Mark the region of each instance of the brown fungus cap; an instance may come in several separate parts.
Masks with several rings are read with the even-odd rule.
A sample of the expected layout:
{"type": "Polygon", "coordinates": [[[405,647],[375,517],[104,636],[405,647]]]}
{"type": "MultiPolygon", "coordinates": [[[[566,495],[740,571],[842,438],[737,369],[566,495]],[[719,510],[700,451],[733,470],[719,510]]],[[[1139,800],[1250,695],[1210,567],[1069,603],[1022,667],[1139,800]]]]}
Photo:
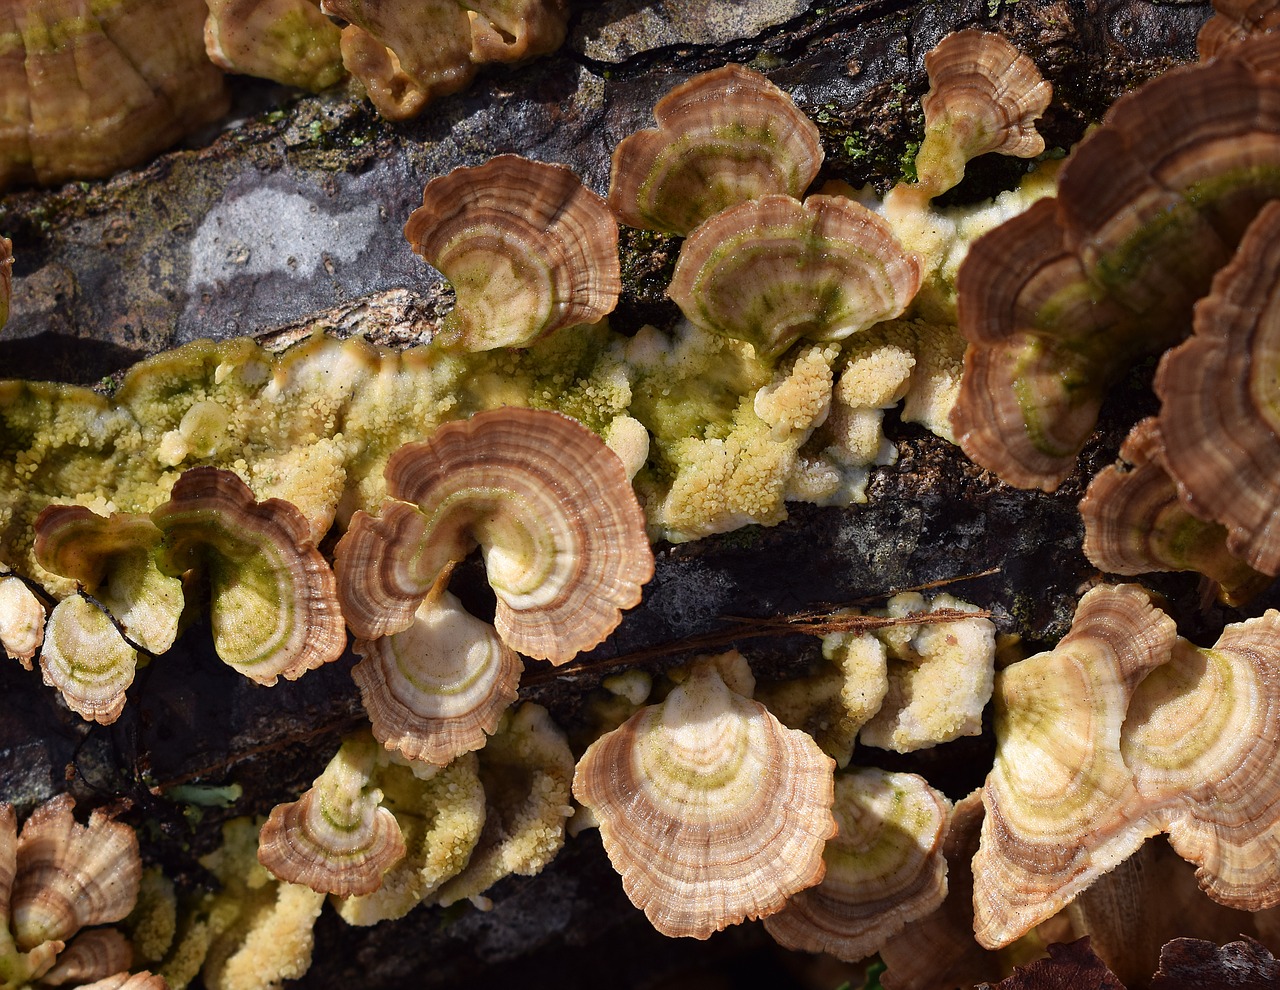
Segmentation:
{"type": "Polygon", "coordinates": [[[109,725],[117,720],[125,703],[127,690],[135,675],[139,653],[123,637],[108,614],[79,594],[63,599],[51,612],[40,657],[44,682],[58,690],[69,707],[87,720],[109,725]]]}
{"type": "Polygon", "coordinates": [[[318,92],[337,83],[345,76],[339,45],[341,30],[320,11],[318,0],[207,0],[209,12],[204,31],[206,48],[212,61],[226,70],[251,75],[318,92]]]}
{"type": "Polygon", "coordinates": [[[34,554],[40,566],[57,575],[75,580],[83,590],[96,597],[119,623],[130,640],[156,655],[167,651],[175,640],[184,603],[181,579],[161,572],[155,560],[163,535],[149,516],[115,512],[107,519],[79,505],[49,505],[36,518],[34,554]]]}
{"type": "Polygon", "coordinates": [[[950,33],[924,57],[931,88],[922,101],[926,133],[916,160],[918,182],[934,196],[958,184],[968,161],[989,152],[1030,159],[1044,151],[1044,141],[1035,128],[1035,121],[1042,116],[1052,96],[1052,86],[1044,80],[1034,62],[1001,36],[973,29],[950,33]]]}
{"type": "Polygon", "coordinates": [[[1270,32],[1280,25],[1280,5],[1274,0],[1214,0],[1214,16],[1203,24],[1197,36],[1197,49],[1202,62],[1216,57],[1233,46],[1255,35],[1270,32]]]}
{"type": "Polygon", "coordinates": [[[795,894],[782,911],[763,920],[767,930],[783,947],[831,954],[846,961],[857,961],[880,950],[886,941],[906,924],[933,912],[947,895],[947,863],[941,851],[951,803],[918,775],[860,768],[836,775],[834,812],[839,832],[825,847],[826,873],[821,883],[795,894]]]}
{"type": "Polygon", "coordinates": [[[644,708],[623,725],[594,742],[580,760],[574,778],[574,795],[598,820],[604,845],[630,899],[664,935],[706,938],[730,924],[775,914],[793,894],[820,881],[825,871],[821,850],[837,829],[832,814],[834,764],[805,733],[785,728],[761,705],[729,689],[712,660],[704,660],[661,704],[644,708]]]}
{"type": "Polygon", "coordinates": [[[417,610],[412,625],[398,633],[370,641],[356,640],[355,652],[364,658],[352,671],[376,738],[388,749],[397,749],[404,757],[444,767],[460,755],[483,747],[505,710],[515,701],[522,667],[519,657],[499,639],[493,627],[468,614],[456,598],[443,589],[452,568],[448,566],[417,610]]]}
{"type": "Polygon", "coordinates": [[[686,235],[704,221],[727,208],[774,193],[799,198],[817,175],[824,157],[818,129],[781,89],[753,70],[732,64],[695,76],[666,94],[653,109],[659,128],[635,132],[614,149],[608,203],[621,221],[631,226],[686,235]]]}
{"type": "Polygon", "coordinates": [[[863,206],[841,196],[810,196],[803,204],[787,196],[771,195],[726,210],[703,224],[683,243],[668,293],[692,323],[713,334],[748,341],[762,357],[777,357],[800,337],[818,340],[839,340],[902,314],[920,286],[919,264],[898,242],[887,222],[863,206]]]}
{"type": "Polygon", "coordinates": [[[115,928],[103,928],[84,931],[75,936],[59,955],[56,963],[42,978],[42,983],[55,986],[70,984],[79,986],[126,972],[133,963],[133,949],[128,939],[115,928]]]}
{"type": "Polygon", "coordinates": [[[959,272],[960,326],[970,344],[960,400],[951,419],[968,455],[1015,485],[1053,490],[1072,469],[1076,454],[1093,428],[1102,394],[1136,358],[1163,350],[1187,334],[1192,304],[1207,292],[1211,281],[1264,203],[1280,192],[1280,37],[1266,36],[1243,43],[1212,63],[1172,70],[1115,103],[1101,126],[1080,143],[1060,175],[1059,194],[977,241],[959,272]],[[1006,275],[992,269],[1014,261],[1006,275]]]}
{"type": "Polygon", "coordinates": [[[1228,605],[1240,605],[1265,589],[1270,580],[1227,551],[1225,527],[1198,519],[1179,498],[1177,487],[1165,466],[1165,450],[1156,418],[1150,417],[1135,425],[1120,448],[1121,465],[1106,468],[1095,477],[1079,507],[1085,527],[1083,550],[1090,561],[1102,570],[1113,574],[1134,575],[1155,571],[1198,571],[1218,583],[1220,598],[1228,605]]]}
{"type": "Polygon", "coordinates": [[[997,676],[995,728],[998,754],[983,790],[986,814],[980,848],[974,859],[974,932],[982,946],[1003,947],[1057,912],[1098,876],[1117,865],[1160,829],[1144,817],[1145,807],[1121,754],[1121,730],[1133,691],[1144,676],[1170,659],[1177,636],[1174,622],[1152,604],[1148,592],[1136,585],[1095,587],[1082,598],[1069,632],[1054,649],[1011,665],[997,676]]]}
{"type": "Polygon", "coordinates": [[[0,8],[0,88],[6,95],[0,123],[0,187],[32,180],[45,184],[102,176],[142,161],[220,116],[226,111],[227,99],[221,73],[205,56],[201,31],[207,10],[201,0],[42,0],[38,3],[9,3],[0,8]]]}
{"type": "Polygon", "coordinates": [[[152,518],[165,537],[161,566],[166,573],[180,575],[194,568],[204,573],[210,585],[214,644],[221,659],[253,680],[271,686],[281,674],[291,680],[340,656],[347,642],[331,569],[312,542],[310,526],[298,508],[278,498],[257,502],[249,488],[232,472],[206,466],[184,472],[172,489],[170,500],[153,511],[152,518]]]}
{"type": "Polygon", "coordinates": [[[615,308],[620,290],[617,225],[603,200],[585,187],[571,169],[504,154],[480,166],[458,168],[426,185],[422,205],[412,213],[403,231],[413,250],[448,278],[457,293],[457,303],[442,327],[443,338],[473,352],[505,346],[524,346],[562,327],[595,322],[615,308]]]}
{"type": "Polygon", "coordinates": [[[132,829],[95,810],[86,826],[78,824],[73,816],[74,800],[64,793],[37,808],[26,821],[19,836],[10,906],[12,928],[18,948],[25,951],[49,941],[64,942],[83,927],[122,920],[134,907],[142,875],[138,841],[132,829]]]}
{"type": "Polygon", "coordinates": [[[498,597],[494,624],[504,644],[528,656],[563,663],[603,640],[621,621],[621,611],[639,603],[641,586],[652,577],[654,564],[641,511],[621,463],[595,434],[570,418],[554,412],[506,407],[442,425],[426,442],[405,445],[389,459],[386,470],[388,498],[377,518],[358,511],[334,553],[344,616],[359,639],[371,640],[408,628],[418,606],[448,562],[462,559],[478,542],[484,555],[488,580],[498,597]]]}
{"type": "Polygon", "coordinates": [[[380,887],[383,874],[406,854],[401,830],[391,811],[381,807],[382,792],[371,783],[381,749],[367,732],[348,737],[323,772],[297,801],[276,806],[261,829],[257,860],[276,878],[339,896],[370,894],[380,887]]]}
{"type": "Polygon", "coordinates": [[[1275,383],[1280,360],[1280,297],[1275,278],[1280,266],[1280,203],[1268,204],[1248,230],[1234,259],[1215,277],[1212,293],[1196,306],[1194,336],[1166,355],[1157,371],[1155,387],[1162,400],[1159,429],[1165,440],[1167,468],[1176,480],[1186,508],[1200,518],[1226,526],[1226,546],[1255,569],[1271,575],[1280,573],[1280,397],[1275,383]]]}

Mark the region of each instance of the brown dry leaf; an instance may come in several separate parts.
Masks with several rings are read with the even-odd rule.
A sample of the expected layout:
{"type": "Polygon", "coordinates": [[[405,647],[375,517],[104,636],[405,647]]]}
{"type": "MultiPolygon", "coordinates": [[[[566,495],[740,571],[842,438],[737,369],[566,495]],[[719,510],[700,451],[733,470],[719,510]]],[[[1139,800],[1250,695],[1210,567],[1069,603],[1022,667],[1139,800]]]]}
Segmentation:
{"type": "Polygon", "coordinates": [[[1151,984],[1151,990],[1200,990],[1204,988],[1230,988],[1234,990],[1272,990],[1280,984],[1280,964],[1264,946],[1253,939],[1247,938],[1218,947],[1211,942],[1198,939],[1178,938],[1165,945],[1161,951],[1160,967],[1151,984]]]}
{"type": "Polygon", "coordinates": [[[1126,990],[1121,982],[1091,949],[1088,936],[1066,944],[1053,944],[1047,947],[1050,958],[1039,960],[1025,967],[1018,967],[1013,974],[996,985],[982,983],[981,987],[993,990],[1126,990]]]}

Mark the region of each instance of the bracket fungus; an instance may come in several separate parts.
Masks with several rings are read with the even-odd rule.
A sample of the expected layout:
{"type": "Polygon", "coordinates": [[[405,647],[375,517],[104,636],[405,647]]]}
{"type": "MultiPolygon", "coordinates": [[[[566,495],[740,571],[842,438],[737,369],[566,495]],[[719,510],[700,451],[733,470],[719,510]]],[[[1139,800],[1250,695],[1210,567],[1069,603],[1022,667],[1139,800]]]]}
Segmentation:
{"type": "Polygon", "coordinates": [[[498,598],[494,624],[503,643],[525,655],[561,664],[603,640],[619,623],[622,610],[636,604],[654,566],[642,515],[620,461],[595,434],[568,417],[554,412],[508,407],[442,425],[427,441],[406,445],[389,458],[386,470],[388,498],[379,517],[357,512],[334,554],[345,620],[360,639],[371,640],[403,630],[412,623],[415,611],[449,562],[460,560],[478,543],[484,554],[488,579],[498,598]]]}
{"type": "Polygon", "coordinates": [[[748,341],[762,357],[775,358],[801,336],[816,340],[840,340],[902,314],[920,286],[918,262],[900,245],[888,223],[861,205],[843,197],[817,195],[800,202],[787,196],[770,195],[724,210],[697,228],[683,244],[668,293],[692,323],[708,332],[748,341]]]}
{"type": "Polygon", "coordinates": [[[834,764],[805,733],[785,728],[762,706],[728,688],[712,657],[696,663],[688,677],[661,704],[646,707],[617,729],[592,743],[579,762],[574,779],[574,795],[598,820],[604,845],[630,899],[664,935],[705,938],[731,924],[777,913],[791,895],[822,880],[822,848],[837,829],[832,814],[834,764]]]}
{"type": "Polygon", "coordinates": [[[208,11],[204,32],[206,50],[215,64],[229,71],[243,73],[314,91],[325,89],[341,81],[345,75],[340,48],[340,29],[321,12],[318,0],[206,0],[208,11]]]}
{"type": "Polygon", "coordinates": [[[124,706],[126,692],[135,675],[139,653],[123,638],[109,614],[77,593],[58,603],[51,612],[40,657],[44,682],[59,691],[69,707],[87,720],[108,724],[117,720],[124,706]]]}
{"type": "Polygon", "coordinates": [[[0,14],[0,32],[7,40],[0,67],[6,99],[0,121],[0,187],[28,181],[52,184],[70,179],[99,177],[141,162],[222,115],[229,105],[220,71],[206,59],[201,33],[206,11],[204,0],[44,0],[38,3],[11,3],[0,14]]]}
{"type": "Polygon", "coordinates": [[[784,947],[832,954],[843,960],[856,961],[876,952],[906,924],[933,912],[947,895],[947,864],[941,849],[951,809],[948,800],[917,775],[860,768],[836,776],[834,813],[839,831],[825,846],[826,873],[820,883],[794,894],[783,910],[764,919],[765,928],[784,947]]]}
{"type": "Polygon", "coordinates": [[[799,199],[820,170],[824,155],[818,129],[783,91],[754,70],[732,64],[695,76],[668,92],[653,109],[659,128],[636,132],[615,146],[612,163],[608,203],[621,221],[631,226],[686,235],[709,218],[730,207],[773,193],[799,199]]]}
{"type": "Polygon", "coordinates": [[[380,887],[383,875],[406,854],[401,829],[391,811],[381,807],[382,791],[371,784],[380,748],[369,733],[348,737],[324,771],[297,801],[276,806],[260,831],[258,861],[277,878],[339,896],[370,894],[380,887]]]}
{"type": "Polygon", "coordinates": [[[73,816],[74,800],[64,793],[35,809],[18,833],[13,807],[0,803],[0,987],[13,990],[38,982],[56,986],[73,980],[84,984],[114,976],[131,965],[131,952],[122,935],[112,929],[96,929],[89,927],[120,921],[135,907],[142,870],[137,839],[132,829],[95,810],[86,826],[78,824],[73,816]]]}
{"type": "Polygon", "coordinates": [[[969,456],[1014,485],[1052,490],[1071,472],[1076,455],[1094,426],[1105,390],[1137,357],[1162,351],[1189,333],[1192,303],[1208,291],[1213,274],[1226,263],[1252,217],[1277,193],[1275,162],[1280,162],[1280,130],[1272,97],[1280,82],[1271,68],[1280,50],[1280,37],[1263,36],[1231,48],[1212,62],[1173,70],[1114,103],[1102,125],[1081,142],[1060,174],[1058,194],[975,242],[959,274],[960,326],[969,343],[960,399],[952,415],[957,438],[969,456]]]}
{"type": "Polygon", "coordinates": [[[504,154],[474,168],[461,167],[426,184],[422,205],[412,213],[403,231],[412,248],[449,280],[457,295],[456,306],[444,320],[441,339],[473,351],[524,345],[563,327],[596,322],[615,308],[620,290],[617,224],[604,201],[585,187],[570,169],[504,154]]]}
{"type": "Polygon", "coordinates": [[[4,566],[0,564],[0,647],[10,659],[16,659],[28,670],[32,669],[32,662],[43,641],[46,617],[44,605],[22,578],[10,574],[4,566]]]}

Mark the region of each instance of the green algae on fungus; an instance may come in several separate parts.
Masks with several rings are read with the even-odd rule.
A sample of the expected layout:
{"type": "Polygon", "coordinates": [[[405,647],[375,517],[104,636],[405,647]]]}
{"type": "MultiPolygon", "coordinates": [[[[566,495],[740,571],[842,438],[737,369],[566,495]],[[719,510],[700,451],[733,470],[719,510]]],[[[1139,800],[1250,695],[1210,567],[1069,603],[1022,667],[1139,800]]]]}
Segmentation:
{"type": "Polygon", "coordinates": [[[121,635],[109,615],[78,593],[60,601],[50,615],[40,659],[44,682],[58,690],[69,707],[85,719],[108,725],[117,720],[124,706],[126,690],[133,681],[139,654],[121,635]]]}
{"type": "Polygon", "coordinates": [[[324,90],[346,77],[339,48],[341,30],[322,13],[316,0],[207,0],[208,10],[204,37],[207,51],[213,62],[226,70],[255,76],[314,91],[324,90]]]}

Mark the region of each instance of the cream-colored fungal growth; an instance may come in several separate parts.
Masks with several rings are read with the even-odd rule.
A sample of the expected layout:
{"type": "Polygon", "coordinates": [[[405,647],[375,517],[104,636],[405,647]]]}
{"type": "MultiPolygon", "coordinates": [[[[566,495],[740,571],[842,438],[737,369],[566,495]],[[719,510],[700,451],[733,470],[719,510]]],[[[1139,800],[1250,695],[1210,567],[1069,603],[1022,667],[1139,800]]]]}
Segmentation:
{"type": "Polygon", "coordinates": [[[77,934],[60,954],[54,966],[41,979],[42,983],[55,986],[70,984],[80,986],[116,976],[125,976],[133,961],[133,951],[129,941],[122,933],[112,928],[88,930],[77,934]]]}
{"type": "Polygon", "coordinates": [[[39,565],[51,574],[68,579],[103,604],[131,642],[156,655],[167,651],[175,639],[185,602],[181,577],[163,573],[156,564],[162,533],[149,517],[115,512],[107,519],[80,505],[50,505],[37,516],[34,552],[39,565]]]}
{"type": "Polygon", "coordinates": [[[1226,528],[1191,514],[1165,464],[1165,447],[1156,418],[1150,417],[1134,425],[1119,451],[1121,464],[1103,469],[1093,480],[1079,506],[1085,529],[1083,550],[1091,562],[1105,572],[1132,576],[1155,571],[1197,571],[1213,579],[1218,585],[1218,597],[1226,604],[1239,605],[1264,590],[1271,580],[1228,551],[1226,528]]]}
{"type": "Polygon", "coordinates": [[[694,231],[682,245],[668,294],[692,323],[708,332],[746,341],[765,359],[777,357],[799,338],[839,340],[902,314],[921,285],[917,261],[903,249],[887,223],[870,210],[844,197],[814,196],[801,203],[787,196],[769,195],[721,212],[694,231]]]}
{"type": "Polygon", "coordinates": [[[439,339],[467,350],[485,350],[506,346],[524,346],[563,327],[596,322],[615,308],[621,287],[617,224],[604,201],[585,187],[571,169],[504,154],[474,168],[461,167],[426,184],[422,206],[413,212],[404,228],[410,247],[447,278],[457,294],[455,308],[446,316],[439,339]]]}
{"type": "Polygon", "coordinates": [[[150,514],[165,539],[160,569],[176,576],[193,569],[203,573],[209,581],[214,644],[221,660],[259,683],[273,685],[281,674],[291,680],[340,656],[347,643],[332,570],[312,542],[310,527],[297,507],[277,498],[256,502],[253,493],[234,473],[205,466],[184,472],[172,488],[170,499],[150,514]]]}
{"type": "Polygon", "coordinates": [[[489,903],[480,895],[497,881],[512,874],[531,876],[540,872],[563,847],[566,820],[574,812],[569,799],[575,764],[564,734],[541,706],[527,702],[509,716],[479,755],[479,775],[484,786],[486,807],[483,830],[464,870],[441,886],[435,900],[445,906],[467,898],[485,908],[489,903]]]}
{"type": "Polygon", "coordinates": [[[73,798],[64,793],[35,809],[18,835],[13,807],[0,804],[0,988],[16,990],[33,985],[85,985],[129,967],[132,954],[126,938],[113,929],[98,929],[77,934],[82,928],[122,920],[134,906],[141,870],[137,839],[130,828],[94,811],[87,826],[75,823],[73,798]]]}
{"type": "Polygon", "coordinates": [[[147,965],[161,962],[173,944],[177,929],[177,901],[175,885],[171,879],[165,877],[161,868],[154,866],[143,871],[136,905],[125,923],[137,961],[147,965]]]}
{"type": "Polygon", "coordinates": [[[962,179],[967,161],[991,152],[1030,159],[1044,151],[1044,143],[1034,124],[1047,108],[1052,96],[1052,86],[1044,80],[1035,64],[1002,36],[972,29],[949,34],[924,57],[931,88],[922,101],[925,120],[925,136],[915,161],[919,189],[931,198],[953,187],[962,179]]]}
{"type": "Polygon", "coordinates": [[[631,226],[687,235],[702,222],[732,206],[770,194],[780,194],[799,199],[818,173],[824,156],[818,129],[784,92],[753,70],[733,64],[695,76],[671,91],[653,108],[659,128],[640,131],[623,140],[614,150],[608,202],[621,221],[631,226]]]}
{"type": "Polygon", "coordinates": [[[919,615],[921,622],[889,627],[877,633],[889,648],[888,687],[879,711],[863,726],[859,738],[863,744],[904,753],[981,733],[983,711],[992,694],[994,682],[995,628],[988,618],[977,616],[969,619],[929,621],[930,612],[977,612],[977,607],[942,593],[927,603],[919,593],[905,593],[889,600],[886,611],[891,618],[919,615]]]}
{"type": "Polygon", "coordinates": [[[78,593],[63,600],[51,611],[39,660],[45,683],[57,689],[69,707],[87,720],[108,724],[115,722],[123,709],[127,690],[136,672],[138,653],[122,636],[109,615],[78,593]]]}
{"type": "Polygon", "coordinates": [[[1166,833],[1175,852],[1197,866],[1197,881],[1215,901],[1241,910],[1255,911],[1280,905],[1280,873],[1274,852],[1280,842],[1280,812],[1272,796],[1280,785],[1280,681],[1277,671],[1280,645],[1280,614],[1272,609],[1260,617],[1228,626],[1211,649],[1200,649],[1179,639],[1171,662],[1155,670],[1137,688],[1130,703],[1121,738],[1121,752],[1133,775],[1138,794],[1152,808],[1148,816],[1166,833]]]}
{"type": "Polygon", "coordinates": [[[648,707],[592,744],[581,759],[574,777],[574,796],[597,817],[605,847],[629,897],[664,935],[705,938],[731,924],[776,913],[793,893],[817,883],[823,877],[822,847],[834,833],[832,763],[806,734],[785,728],[761,705],[729,690],[713,661],[701,661],[661,704],[648,707]]]}
{"type": "Polygon", "coordinates": [[[221,73],[205,56],[201,32],[206,12],[203,0],[100,0],[89,5],[82,0],[43,0],[39,3],[9,4],[0,15],[0,34],[7,40],[0,72],[0,89],[7,94],[0,117],[0,187],[32,181],[50,185],[74,178],[99,177],[138,163],[223,115],[228,105],[221,73]]]}
{"type": "Polygon", "coordinates": [[[653,557],[645,533],[643,516],[620,461],[594,433],[564,415],[539,410],[506,407],[442,426],[425,442],[407,445],[389,459],[386,473],[390,498],[377,518],[358,512],[334,554],[345,618],[358,637],[369,640],[407,628],[417,606],[449,562],[463,559],[477,543],[485,556],[487,578],[498,599],[494,624],[503,642],[525,655],[562,663],[603,640],[621,622],[621,610],[639,603],[641,586],[653,576],[653,557]]]}
{"type": "Polygon", "coordinates": [[[321,10],[348,22],[341,35],[343,64],[365,85],[368,95],[381,114],[392,121],[416,116],[430,100],[461,90],[473,79],[477,65],[487,62],[510,62],[555,51],[563,41],[568,8],[560,0],[331,0],[322,0],[321,10]]]}
{"type": "Polygon", "coordinates": [[[452,568],[447,566],[416,612],[413,623],[403,631],[371,641],[357,640],[354,649],[364,659],[351,670],[372,725],[373,735],[388,749],[395,749],[408,758],[444,767],[460,755],[483,747],[505,711],[516,699],[522,666],[519,657],[499,639],[493,627],[467,613],[457,598],[443,589],[452,568]]]}
{"type": "Polygon", "coordinates": [[[340,896],[371,893],[381,885],[383,874],[406,854],[402,833],[391,811],[379,806],[384,794],[372,783],[381,749],[370,734],[362,733],[346,738],[338,752],[310,788],[295,802],[277,805],[262,828],[258,846],[258,861],[276,878],[340,896]]]}
{"type": "Polygon", "coordinates": [[[379,770],[378,781],[383,793],[383,805],[394,814],[404,836],[406,855],[384,875],[379,889],[369,894],[334,899],[336,909],[349,925],[367,925],[402,917],[420,903],[430,900],[441,885],[464,870],[481,836],[486,817],[486,794],[479,776],[479,762],[475,754],[465,754],[427,779],[420,779],[410,767],[392,764],[379,770]]]}
{"type": "Polygon", "coordinates": [[[208,990],[278,990],[284,981],[301,978],[310,966],[313,947],[313,928],[323,906],[326,895],[295,884],[277,882],[256,860],[259,829],[251,819],[235,819],[223,827],[223,845],[199,861],[221,881],[221,891],[206,898],[185,926],[185,934],[159,969],[174,990],[185,987],[198,973],[208,990]]]}
{"type": "Polygon", "coordinates": [[[1145,806],[1121,753],[1121,731],[1133,692],[1145,676],[1170,660],[1177,636],[1174,622],[1152,605],[1149,593],[1135,585],[1095,587],[1082,598],[1068,635],[1053,649],[1004,668],[997,679],[995,729],[998,743],[995,763],[983,789],[986,814],[979,851],[974,859],[974,930],[979,942],[990,948],[1005,946],[1062,908],[1094,879],[1119,864],[1160,828],[1144,816],[1145,806]]]}
{"type": "Polygon", "coordinates": [[[1214,278],[1212,292],[1195,306],[1194,336],[1166,354],[1157,372],[1155,388],[1162,401],[1158,427],[1165,442],[1164,464],[1177,483],[1185,509],[1200,519],[1226,526],[1226,548],[1257,570],[1269,575],[1280,573],[1280,404],[1276,386],[1276,355],[1280,342],[1276,319],[1280,304],[1272,275],[1280,259],[1280,205],[1271,202],[1259,214],[1244,235],[1235,257],[1214,278]]]}
{"type": "Polygon", "coordinates": [[[23,580],[10,574],[7,569],[0,565],[0,647],[10,659],[15,659],[22,663],[28,670],[32,669],[32,661],[43,642],[46,617],[44,605],[23,580]]]}
{"type": "Polygon", "coordinates": [[[209,10],[204,29],[205,44],[211,61],[229,71],[243,73],[314,91],[322,90],[339,82],[345,75],[340,48],[340,29],[322,13],[317,0],[206,0],[209,10]]]}
{"type": "Polygon", "coordinates": [[[821,883],[796,893],[782,911],[764,919],[765,928],[784,948],[830,953],[846,961],[856,961],[874,953],[903,926],[934,911],[947,895],[947,863],[941,851],[950,811],[950,801],[916,775],[860,768],[836,775],[834,814],[839,831],[825,847],[826,873],[821,883]]]}

